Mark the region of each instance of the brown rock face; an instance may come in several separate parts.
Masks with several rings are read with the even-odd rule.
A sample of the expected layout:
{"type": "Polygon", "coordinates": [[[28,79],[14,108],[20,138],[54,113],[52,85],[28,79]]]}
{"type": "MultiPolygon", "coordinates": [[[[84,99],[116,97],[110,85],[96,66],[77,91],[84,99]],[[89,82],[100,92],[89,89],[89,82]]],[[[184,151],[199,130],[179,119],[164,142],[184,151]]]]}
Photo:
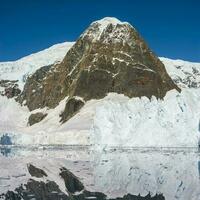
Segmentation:
{"type": "Polygon", "coordinates": [[[17,81],[4,80],[0,80],[0,87],[4,88],[4,91],[0,92],[0,95],[5,96],[7,96],[7,98],[11,98],[16,97],[19,95],[20,95],[21,91],[18,87],[17,81]]]}
{"type": "MultiPolygon", "coordinates": [[[[28,77],[22,93],[20,97],[19,96],[19,100],[22,104],[24,100],[25,100],[28,107],[30,111],[34,110],[34,109],[46,106],[49,106],[45,104],[50,104],[49,100],[47,100],[48,96],[48,92],[47,87],[44,91],[44,85],[45,79],[51,72],[52,65],[49,66],[45,66],[37,70],[32,76],[28,77]]],[[[53,85],[53,82],[52,83],[53,85]]]]}
{"type": "MultiPolygon", "coordinates": [[[[59,64],[51,68],[50,72],[46,73],[44,78],[40,81],[40,92],[36,95],[31,94],[24,95],[22,99],[26,99],[30,110],[47,106],[50,107],[54,107],[66,96],[77,96],[81,97],[86,101],[92,99],[99,99],[105,97],[107,93],[112,92],[120,93],[132,97],[137,97],[146,96],[150,99],[153,95],[161,99],[165,96],[166,92],[173,89],[180,90],[173,82],[167,73],[163,64],[149,48],[145,42],[134,28],[130,24],[121,22],[116,19],[110,18],[106,18],[99,21],[92,23],[88,29],[83,33],[74,45],[68,52],[63,61],[59,64]]],[[[27,88],[34,89],[37,84],[31,84],[35,79],[33,74],[32,81],[28,80],[24,93],[27,94],[26,90],[33,91],[27,88]]],[[[70,109],[66,109],[67,113],[70,109]]]]}
{"type": "Polygon", "coordinates": [[[61,118],[61,122],[65,122],[73,116],[84,106],[84,102],[81,100],[77,99],[73,97],[71,98],[69,98],[66,103],[64,111],[62,112],[60,116],[61,118]]]}
{"type": "Polygon", "coordinates": [[[33,114],[30,115],[28,120],[28,124],[31,126],[43,120],[47,115],[48,114],[44,114],[40,112],[33,114]]]}

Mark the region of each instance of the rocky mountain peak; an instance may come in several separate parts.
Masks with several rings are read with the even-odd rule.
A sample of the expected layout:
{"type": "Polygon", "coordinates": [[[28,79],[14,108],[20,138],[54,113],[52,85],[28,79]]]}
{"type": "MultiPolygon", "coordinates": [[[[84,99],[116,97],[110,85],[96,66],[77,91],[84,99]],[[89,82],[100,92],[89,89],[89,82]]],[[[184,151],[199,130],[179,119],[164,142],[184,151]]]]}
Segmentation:
{"type": "Polygon", "coordinates": [[[92,23],[91,24],[87,30],[83,33],[82,38],[86,38],[91,40],[94,42],[98,42],[98,41],[106,43],[113,42],[122,42],[125,40],[129,39],[130,35],[130,29],[134,29],[130,24],[126,22],[122,22],[116,18],[112,17],[106,17],[102,19],[94,22],[92,23]]]}
{"type": "Polygon", "coordinates": [[[66,107],[61,116],[63,122],[67,120],[77,112],[83,106],[85,102],[91,99],[99,99],[104,97],[110,92],[120,93],[130,97],[138,97],[145,96],[149,98],[155,96],[162,99],[168,90],[175,89],[179,90],[167,73],[163,64],[149,48],[146,43],[135,29],[129,24],[125,22],[121,22],[114,18],[105,18],[91,24],[70,49],[61,63],[45,68],[44,67],[39,70],[28,79],[20,99],[21,103],[25,100],[28,107],[32,110],[39,108],[47,107],[54,108],[63,99],[67,96],[69,96],[66,107]]]}

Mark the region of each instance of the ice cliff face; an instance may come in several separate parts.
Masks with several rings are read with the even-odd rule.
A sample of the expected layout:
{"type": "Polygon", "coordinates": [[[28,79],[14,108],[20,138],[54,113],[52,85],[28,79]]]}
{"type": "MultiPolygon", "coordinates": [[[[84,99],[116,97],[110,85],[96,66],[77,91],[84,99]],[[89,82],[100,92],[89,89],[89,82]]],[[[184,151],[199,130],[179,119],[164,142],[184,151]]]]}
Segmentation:
{"type": "Polygon", "coordinates": [[[199,84],[200,64],[162,58],[158,59],[147,46],[143,39],[131,25],[112,18],[105,18],[91,24],[75,43],[65,43],[57,45],[36,54],[23,58],[16,62],[0,63],[0,80],[18,80],[19,88],[24,89],[18,100],[22,105],[18,103],[12,98],[8,100],[5,94],[5,86],[0,84],[0,89],[5,96],[0,96],[0,130],[1,134],[9,131],[14,143],[35,144],[95,144],[99,146],[179,146],[196,146],[198,142],[200,116],[197,111],[200,106],[199,84]],[[23,76],[31,75],[23,83],[23,76]],[[27,64],[17,65],[25,60],[27,64]]]}

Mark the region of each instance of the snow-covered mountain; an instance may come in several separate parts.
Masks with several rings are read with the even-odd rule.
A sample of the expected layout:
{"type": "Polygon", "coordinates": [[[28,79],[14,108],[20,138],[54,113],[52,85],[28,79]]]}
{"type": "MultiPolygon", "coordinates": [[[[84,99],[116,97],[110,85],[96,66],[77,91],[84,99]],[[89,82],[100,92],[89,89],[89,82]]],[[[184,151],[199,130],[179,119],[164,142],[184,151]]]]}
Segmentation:
{"type": "MultiPolygon", "coordinates": [[[[200,115],[198,111],[200,108],[200,91],[199,87],[200,73],[200,63],[194,63],[178,60],[173,60],[165,58],[160,58],[164,65],[169,75],[173,80],[181,89],[180,93],[176,90],[165,91],[167,93],[162,100],[154,96],[150,98],[144,96],[131,98],[124,95],[111,92],[99,99],[90,98],[86,101],[79,95],[72,96],[77,101],[82,101],[84,105],[79,112],[64,123],[60,122],[62,113],[66,110],[66,102],[70,101],[68,95],[59,101],[59,103],[53,107],[44,106],[40,108],[29,110],[25,105],[27,101],[23,101],[24,106],[21,105],[12,98],[9,99],[5,96],[0,96],[0,135],[8,133],[13,143],[18,144],[69,144],[88,145],[92,144],[97,147],[114,146],[174,146],[178,147],[183,146],[195,146],[198,144],[199,132],[199,123],[200,115]],[[31,126],[27,125],[30,114],[43,113],[45,117],[43,120],[31,126]]],[[[65,76],[65,65],[70,63],[72,67],[69,72],[77,80],[77,74],[85,65],[88,71],[97,66],[96,63],[103,62],[104,54],[111,43],[113,43],[115,48],[121,47],[121,42],[126,46],[124,40],[129,42],[133,45],[130,41],[129,34],[134,34],[135,29],[130,33],[129,23],[123,23],[111,18],[106,19],[95,22],[82,34],[76,44],[67,42],[62,44],[55,45],[48,49],[13,62],[0,63],[0,80],[19,80],[19,85],[22,90],[27,76],[44,66],[52,64],[56,66],[49,74],[53,74],[59,72],[61,66],[63,70],[62,76],[65,76]],[[100,50],[99,41],[105,45],[105,49],[100,50]],[[87,64],[94,59],[93,66],[87,64]],[[91,54],[88,54],[88,49],[92,49],[91,54]],[[99,58],[96,53],[101,55],[99,58]],[[120,32],[121,28],[124,32],[120,32]]],[[[115,54],[117,57],[110,66],[117,66],[121,63],[132,62],[133,57],[127,53],[120,58],[118,53],[115,54]]],[[[156,69],[140,64],[138,68],[144,72],[153,74],[156,69]]],[[[140,41],[140,48],[139,52],[147,52],[148,50],[138,36],[134,36],[140,41]]],[[[46,82],[46,78],[42,77],[42,81],[46,82]]],[[[31,91],[34,97],[35,89],[31,91]]],[[[109,55],[105,60],[109,61],[109,55]]],[[[35,85],[36,89],[41,85],[35,85]]],[[[117,76],[117,72],[113,76],[117,76]]],[[[169,80],[167,76],[165,80],[169,80]]]]}

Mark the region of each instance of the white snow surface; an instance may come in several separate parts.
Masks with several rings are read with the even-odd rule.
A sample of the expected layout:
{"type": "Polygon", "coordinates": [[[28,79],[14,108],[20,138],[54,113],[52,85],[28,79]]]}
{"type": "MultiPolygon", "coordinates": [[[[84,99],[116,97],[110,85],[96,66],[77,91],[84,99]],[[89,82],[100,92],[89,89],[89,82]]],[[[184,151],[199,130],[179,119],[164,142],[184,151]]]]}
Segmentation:
{"type": "Polygon", "coordinates": [[[51,47],[39,52],[30,55],[22,58],[16,61],[2,62],[0,62],[0,80],[16,80],[20,81],[18,82],[20,89],[23,89],[23,87],[27,77],[33,73],[38,69],[44,66],[51,65],[56,63],[62,61],[67,52],[72,46],[75,42],[64,42],[66,43],[62,43],[51,46],[51,47]]]}
{"type": "Polygon", "coordinates": [[[199,88],[200,86],[200,63],[196,63],[180,60],[173,60],[168,58],[160,57],[160,59],[164,64],[168,73],[177,84],[182,88],[199,88]]]}
{"type": "MultiPolygon", "coordinates": [[[[182,90],[181,94],[174,90],[168,92],[164,100],[158,100],[154,97],[150,100],[145,97],[131,99],[123,95],[115,94],[108,94],[104,99],[88,101],[78,114],[65,123],[61,125],[59,115],[64,109],[67,97],[54,109],[45,108],[41,110],[39,109],[31,112],[24,106],[19,105],[14,99],[8,99],[0,95],[0,135],[7,133],[11,136],[13,143],[26,145],[31,144],[60,144],[83,145],[92,145],[98,148],[104,148],[110,146],[149,146],[180,147],[185,146],[189,147],[193,146],[197,146],[198,142],[200,125],[199,126],[200,113],[197,111],[200,110],[200,94],[199,81],[200,63],[194,63],[178,60],[173,60],[165,58],[161,58],[162,62],[164,63],[169,74],[182,90]],[[48,114],[46,118],[39,123],[30,127],[27,124],[30,114],[40,111],[48,114]]],[[[61,61],[72,43],[64,43],[55,45],[47,50],[28,56],[10,64],[0,63],[0,79],[19,80],[23,84],[23,76],[32,73],[41,66],[61,61]],[[23,63],[24,60],[28,62],[22,66],[15,63],[23,63]],[[41,61],[41,65],[37,64],[41,61]]]]}
{"type": "Polygon", "coordinates": [[[100,24],[100,29],[103,30],[106,28],[107,28],[108,25],[111,24],[116,26],[118,24],[122,24],[120,25],[124,24],[128,24],[128,22],[122,22],[116,18],[112,17],[105,17],[105,18],[98,20],[92,23],[93,24],[97,23],[100,24]]]}

